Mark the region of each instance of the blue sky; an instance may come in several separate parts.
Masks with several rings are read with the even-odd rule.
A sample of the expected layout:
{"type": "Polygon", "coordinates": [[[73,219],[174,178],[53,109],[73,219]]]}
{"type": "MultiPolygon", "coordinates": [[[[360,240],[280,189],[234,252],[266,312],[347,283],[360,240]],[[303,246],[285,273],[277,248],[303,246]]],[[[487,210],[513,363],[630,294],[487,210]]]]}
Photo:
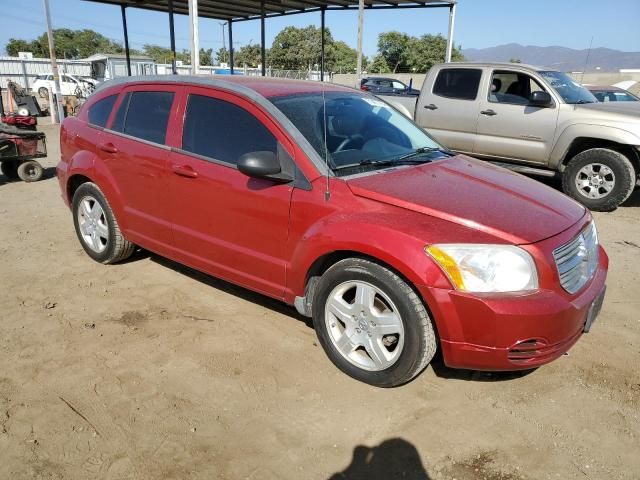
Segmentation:
{"type": "MultiPolygon", "coordinates": [[[[593,35],[593,47],[605,47],[627,51],[640,51],[640,0],[619,0],[612,2],[601,0],[542,0],[534,1],[508,0],[459,0],[455,36],[456,43],[468,48],[483,48],[512,42],[540,46],[559,45],[574,48],[587,48],[593,35]]],[[[377,36],[382,31],[397,30],[413,35],[442,33],[446,35],[448,20],[448,9],[411,10],[366,12],[365,17],[363,48],[366,55],[375,55],[377,36]]],[[[78,0],[50,0],[54,28],[66,27],[74,29],[89,28],[117,41],[122,41],[122,27],[119,7],[78,0]]],[[[42,33],[45,28],[42,0],[0,0],[0,16],[3,20],[0,30],[0,54],[4,54],[4,46],[10,37],[31,39],[42,33]]],[[[168,15],[129,7],[127,13],[131,48],[141,48],[146,42],[169,47],[168,15]]],[[[326,21],[334,37],[355,47],[357,34],[357,12],[327,12],[326,21]]],[[[319,12],[268,19],[266,30],[267,45],[271,44],[274,36],[285,26],[319,25],[319,12]]],[[[216,49],[222,47],[221,28],[216,20],[200,19],[201,47],[216,49]]],[[[236,48],[249,42],[258,43],[260,38],[259,20],[234,24],[234,44],[236,48]]],[[[177,49],[188,48],[188,24],[186,16],[176,15],[177,49]]]]}

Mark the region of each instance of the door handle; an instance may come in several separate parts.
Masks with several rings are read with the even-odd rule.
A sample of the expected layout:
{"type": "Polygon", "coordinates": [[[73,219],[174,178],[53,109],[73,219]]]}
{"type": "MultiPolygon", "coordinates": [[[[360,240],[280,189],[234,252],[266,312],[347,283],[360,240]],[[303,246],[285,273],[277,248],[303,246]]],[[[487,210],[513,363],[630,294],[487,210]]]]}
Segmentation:
{"type": "Polygon", "coordinates": [[[191,166],[187,165],[177,165],[173,164],[172,167],[173,172],[177,175],[189,178],[198,178],[198,173],[191,166]]]}
{"type": "Polygon", "coordinates": [[[113,154],[118,153],[118,149],[110,142],[106,142],[108,143],[102,143],[98,144],[98,148],[104,152],[113,154]]]}
{"type": "Polygon", "coordinates": [[[435,104],[431,103],[433,104],[424,105],[425,110],[426,109],[433,110],[439,109],[438,108],[435,104]]]}
{"type": "Polygon", "coordinates": [[[480,112],[482,114],[488,116],[494,116],[498,113],[491,109],[487,109],[489,110],[484,110],[480,112]]]}

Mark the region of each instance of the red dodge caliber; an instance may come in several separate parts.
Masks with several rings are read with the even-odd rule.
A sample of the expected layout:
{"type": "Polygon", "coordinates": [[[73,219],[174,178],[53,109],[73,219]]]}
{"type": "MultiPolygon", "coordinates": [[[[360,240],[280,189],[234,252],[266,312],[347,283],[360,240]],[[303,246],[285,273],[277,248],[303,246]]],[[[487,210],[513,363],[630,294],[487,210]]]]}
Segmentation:
{"type": "Polygon", "coordinates": [[[323,83],[240,77],[227,78],[162,76],[129,78],[105,83],[83,106],[77,118],[66,118],[61,129],[62,160],[56,168],[64,201],[69,205],[80,244],[91,258],[106,265],[128,258],[137,246],[292,305],[303,315],[311,316],[320,342],[334,364],[350,376],[373,385],[388,387],[404,384],[422,372],[439,348],[447,366],[486,370],[531,369],[561,356],[590,328],[602,305],[608,262],[590,213],[576,202],[546,186],[515,173],[450,152],[395,109],[367,93],[323,83]]]}

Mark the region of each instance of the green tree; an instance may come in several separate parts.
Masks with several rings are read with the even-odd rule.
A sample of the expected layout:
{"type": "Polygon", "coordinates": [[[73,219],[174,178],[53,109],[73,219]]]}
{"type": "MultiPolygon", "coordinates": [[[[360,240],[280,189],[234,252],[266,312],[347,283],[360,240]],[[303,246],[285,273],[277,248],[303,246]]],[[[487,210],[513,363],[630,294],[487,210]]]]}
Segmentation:
{"type": "Polygon", "coordinates": [[[205,66],[210,66],[214,65],[213,58],[213,49],[206,49],[202,48],[201,47],[199,56],[200,60],[200,65],[205,66]]]}
{"type": "MultiPolygon", "coordinates": [[[[319,28],[311,25],[303,28],[287,27],[282,30],[276,35],[269,53],[269,62],[272,67],[281,69],[296,70],[300,70],[311,69],[320,64],[320,42],[321,32],[319,28]]],[[[333,40],[329,31],[325,29],[325,62],[327,62],[327,54],[330,50],[333,40]]]]}
{"type": "MultiPolygon", "coordinates": [[[[96,53],[121,53],[125,51],[121,44],[106,37],[92,30],[87,29],[79,30],[73,30],[65,28],[53,29],[53,33],[57,58],[76,59],[85,58],[96,53]]],[[[15,56],[21,51],[28,51],[33,53],[35,57],[49,57],[49,53],[48,38],[46,32],[33,40],[10,39],[5,48],[8,55],[15,56]]]]}
{"type": "Polygon", "coordinates": [[[243,46],[238,50],[234,52],[234,61],[235,65],[241,67],[247,65],[248,67],[257,68],[261,61],[261,50],[260,45],[256,44],[249,44],[243,46]]]}
{"type": "Polygon", "coordinates": [[[225,62],[229,63],[229,52],[227,48],[226,47],[222,47],[216,51],[215,58],[216,56],[216,63],[219,64],[225,62]]]}
{"type": "Polygon", "coordinates": [[[407,70],[409,63],[408,57],[410,53],[412,38],[407,34],[395,31],[379,33],[377,46],[379,53],[386,63],[388,70],[394,73],[400,70],[407,70]]]}
{"type": "MultiPolygon", "coordinates": [[[[342,73],[355,73],[357,66],[357,51],[348,46],[344,41],[334,41],[330,46],[329,50],[325,52],[325,62],[325,69],[333,72],[342,73]]],[[[363,69],[366,64],[366,57],[363,57],[363,69]]]]}
{"type": "MultiPolygon", "coordinates": [[[[144,44],[142,53],[147,56],[153,59],[156,63],[165,64],[171,63],[172,57],[172,53],[170,49],[162,46],[150,44],[144,44]]],[[[176,59],[186,64],[190,63],[190,53],[186,49],[180,52],[176,52],[176,59]]]]}
{"type": "MultiPolygon", "coordinates": [[[[406,55],[407,62],[404,66],[407,71],[425,72],[435,64],[441,63],[445,60],[447,40],[441,34],[435,35],[426,34],[419,37],[420,38],[411,37],[406,55]]],[[[459,48],[452,47],[452,61],[461,61],[465,59],[459,48]]]]}
{"type": "Polygon", "coordinates": [[[373,58],[372,62],[368,65],[367,70],[368,73],[392,73],[384,57],[380,53],[373,58]]]}

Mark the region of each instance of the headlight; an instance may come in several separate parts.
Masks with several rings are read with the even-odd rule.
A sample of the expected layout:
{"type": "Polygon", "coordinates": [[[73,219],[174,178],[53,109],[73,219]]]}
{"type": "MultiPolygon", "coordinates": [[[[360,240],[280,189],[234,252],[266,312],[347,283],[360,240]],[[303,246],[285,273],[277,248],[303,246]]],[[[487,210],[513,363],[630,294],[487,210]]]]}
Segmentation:
{"type": "Polygon", "coordinates": [[[528,252],[516,246],[475,244],[437,244],[425,247],[425,251],[436,261],[448,276],[453,284],[457,289],[471,292],[512,292],[538,289],[537,272],[534,261],[528,252]]]}

